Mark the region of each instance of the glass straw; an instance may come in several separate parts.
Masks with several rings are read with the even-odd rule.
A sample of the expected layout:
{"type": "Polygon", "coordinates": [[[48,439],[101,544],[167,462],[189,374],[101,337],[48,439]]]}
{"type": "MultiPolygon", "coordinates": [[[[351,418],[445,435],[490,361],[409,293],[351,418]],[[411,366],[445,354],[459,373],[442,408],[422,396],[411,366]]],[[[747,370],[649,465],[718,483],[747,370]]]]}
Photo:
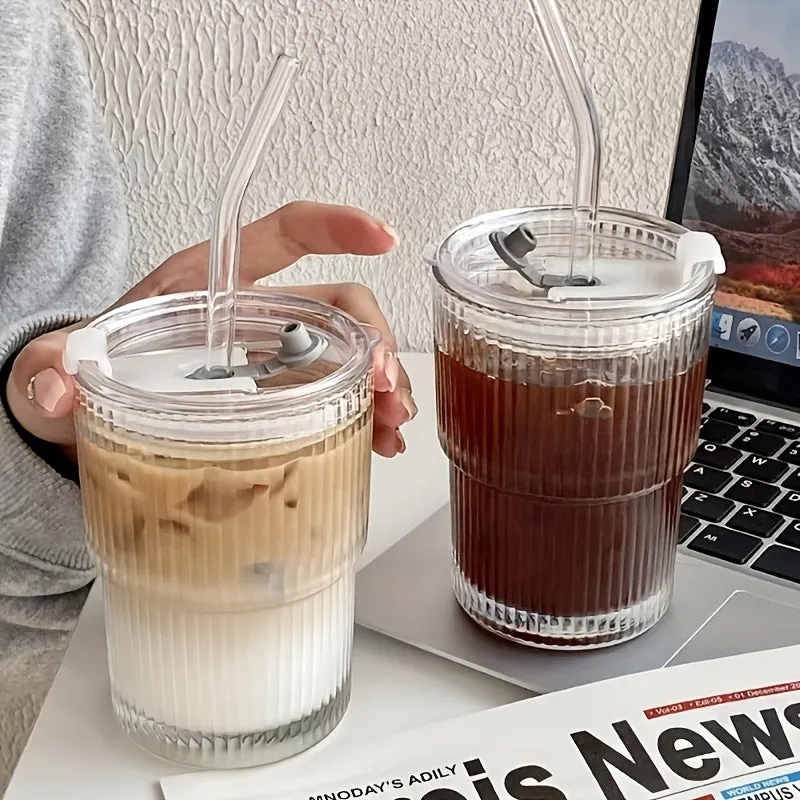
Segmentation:
{"type": "Polygon", "coordinates": [[[602,151],[600,125],[592,93],[568,31],[555,0],[527,0],[544,40],[552,64],[563,88],[572,118],[576,144],[576,172],[573,190],[571,230],[568,271],[568,282],[572,281],[576,254],[577,240],[586,228],[588,235],[587,269],[583,274],[590,279],[594,277],[594,244],[595,222],[597,218],[599,181],[602,151]]]}
{"type": "Polygon", "coordinates": [[[206,376],[230,375],[235,333],[236,311],[236,289],[238,284],[240,239],[240,220],[243,197],[255,172],[270,133],[279,117],[300,67],[300,60],[282,53],[276,61],[267,83],[246,125],[219,190],[214,214],[209,269],[206,376]]]}

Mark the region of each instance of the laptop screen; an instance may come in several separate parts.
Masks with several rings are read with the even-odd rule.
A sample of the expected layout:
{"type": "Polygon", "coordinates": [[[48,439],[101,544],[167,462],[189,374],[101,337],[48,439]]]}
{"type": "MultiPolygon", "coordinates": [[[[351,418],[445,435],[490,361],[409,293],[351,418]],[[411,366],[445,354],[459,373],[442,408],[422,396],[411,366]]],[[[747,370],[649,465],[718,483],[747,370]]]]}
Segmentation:
{"type": "Polygon", "coordinates": [[[703,48],[702,37],[710,38],[695,77],[700,108],[686,110],[695,115],[696,128],[680,218],[687,227],[712,232],[719,241],[727,262],[727,274],[718,281],[711,346],[783,364],[800,366],[800,45],[800,4],[795,0],[717,0],[712,17],[701,18],[698,47],[703,48]]]}

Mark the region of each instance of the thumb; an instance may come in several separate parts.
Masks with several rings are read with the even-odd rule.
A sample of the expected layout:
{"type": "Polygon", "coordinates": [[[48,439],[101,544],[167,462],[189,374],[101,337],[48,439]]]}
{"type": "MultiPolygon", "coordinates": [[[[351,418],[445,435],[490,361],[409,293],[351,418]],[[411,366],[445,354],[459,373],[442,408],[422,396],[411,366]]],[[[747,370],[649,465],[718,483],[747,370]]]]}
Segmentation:
{"type": "Polygon", "coordinates": [[[18,354],[12,367],[6,389],[6,395],[10,410],[20,425],[33,436],[46,441],[62,445],[73,445],[75,440],[73,417],[74,399],[74,384],[72,379],[65,371],[61,360],[68,334],[84,324],[78,324],[67,328],[42,335],[31,342],[18,354]]]}

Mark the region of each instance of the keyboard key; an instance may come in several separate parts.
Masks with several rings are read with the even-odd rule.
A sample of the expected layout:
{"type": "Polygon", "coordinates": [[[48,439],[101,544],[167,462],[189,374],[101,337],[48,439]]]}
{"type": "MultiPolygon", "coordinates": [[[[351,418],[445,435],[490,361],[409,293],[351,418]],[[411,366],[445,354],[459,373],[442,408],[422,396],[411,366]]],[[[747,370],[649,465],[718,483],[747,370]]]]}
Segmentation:
{"type": "Polygon", "coordinates": [[[718,420],[723,422],[727,422],[740,427],[746,427],[756,423],[756,417],[751,414],[734,410],[726,407],[716,407],[709,415],[710,419],[718,420]]]}
{"type": "Polygon", "coordinates": [[[691,497],[682,503],[682,512],[710,522],[719,522],[735,507],[732,501],[702,493],[696,493],[691,497]]]}
{"type": "Polygon", "coordinates": [[[800,493],[787,492],[773,508],[775,512],[794,519],[800,519],[800,493]]]}
{"type": "Polygon", "coordinates": [[[762,555],[752,564],[752,569],[777,577],[800,584],[800,551],[777,545],[773,545],[766,549],[762,555]]]}
{"type": "Polygon", "coordinates": [[[781,422],[777,420],[765,419],[756,426],[759,431],[776,435],[789,439],[797,439],[800,435],[800,427],[781,422]]]}
{"type": "Polygon", "coordinates": [[[701,442],[697,449],[694,459],[698,463],[725,470],[730,468],[742,456],[741,452],[729,447],[709,442],[701,442]]]}
{"type": "Polygon", "coordinates": [[[723,444],[729,441],[740,432],[738,427],[731,424],[715,420],[707,419],[702,424],[700,428],[699,435],[701,440],[723,444]]]}
{"type": "Polygon", "coordinates": [[[726,524],[731,528],[765,538],[771,536],[783,524],[784,518],[777,514],[750,506],[745,506],[736,512],[726,524]]]}
{"type": "Polygon", "coordinates": [[[698,520],[685,514],[681,514],[679,522],[679,532],[678,543],[681,544],[685,542],[700,526],[701,522],[698,520]]]}
{"type": "Polygon", "coordinates": [[[778,537],[778,542],[800,550],[800,522],[796,521],[791,521],[787,525],[778,537]]]}
{"type": "Polygon", "coordinates": [[[800,492],[800,468],[794,470],[787,476],[785,478],[783,482],[783,487],[790,490],[800,492]]]}
{"type": "Polygon", "coordinates": [[[738,447],[747,452],[765,456],[772,456],[785,446],[785,440],[781,437],[752,430],[744,433],[732,443],[736,447],[738,447]]]}
{"type": "Polygon", "coordinates": [[[725,492],[725,496],[743,503],[763,508],[769,505],[780,493],[780,488],[760,482],[744,478],[739,480],[725,492]]]}
{"type": "Polygon", "coordinates": [[[710,409],[711,408],[709,404],[703,401],[702,406],[702,412],[700,412],[704,415],[707,414],[710,409]]]}
{"type": "Polygon", "coordinates": [[[736,467],[735,472],[741,476],[758,480],[768,483],[775,483],[789,469],[788,465],[780,461],[763,456],[753,454],[748,456],[736,467]]]}
{"type": "Polygon", "coordinates": [[[684,482],[686,486],[704,492],[713,494],[717,493],[729,483],[731,479],[730,475],[712,467],[701,465],[691,465],[686,471],[684,475],[684,482]]]}
{"type": "Polygon", "coordinates": [[[762,541],[754,536],[727,530],[714,524],[706,527],[702,533],[695,537],[689,545],[690,549],[736,564],[743,564],[757,552],[762,541]]]}
{"type": "Polygon", "coordinates": [[[800,443],[794,442],[779,454],[778,458],[791,464],[800,466],[800,443]]]}

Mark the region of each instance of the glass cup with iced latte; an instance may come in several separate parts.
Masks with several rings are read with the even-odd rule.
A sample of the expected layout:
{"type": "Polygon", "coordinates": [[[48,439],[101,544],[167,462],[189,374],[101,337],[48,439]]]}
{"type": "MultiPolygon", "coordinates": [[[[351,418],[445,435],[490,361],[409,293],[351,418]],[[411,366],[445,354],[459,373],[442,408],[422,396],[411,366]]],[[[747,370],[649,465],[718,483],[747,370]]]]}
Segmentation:
{"type": "Polygon", "coordinates": [[[257,379],[243,391],[241,381],[163,391],[165,374],[182,381],[202,357],[206,325],[206,297],[199,293],[146,300],[112,311],[92,324],[107,349],[107,358],[82,361],[77,370],[77,433],[82,494],[90,548],[95,555],[103,589],[113,707],[122,728],[145,749],[169,759],[200,766],[233,767],[266,763],[300,752],[326,736],[340,722],[349,701],[355,565],[365,542],[368,515],[372,420],[371,351],[377,337],[345,314],[313,301],[253,289],[237,296],[236,348],[241,365],[273,361],[285,326],[302,325],[324,343],[324,352],[310,363],[257,379]]]}

